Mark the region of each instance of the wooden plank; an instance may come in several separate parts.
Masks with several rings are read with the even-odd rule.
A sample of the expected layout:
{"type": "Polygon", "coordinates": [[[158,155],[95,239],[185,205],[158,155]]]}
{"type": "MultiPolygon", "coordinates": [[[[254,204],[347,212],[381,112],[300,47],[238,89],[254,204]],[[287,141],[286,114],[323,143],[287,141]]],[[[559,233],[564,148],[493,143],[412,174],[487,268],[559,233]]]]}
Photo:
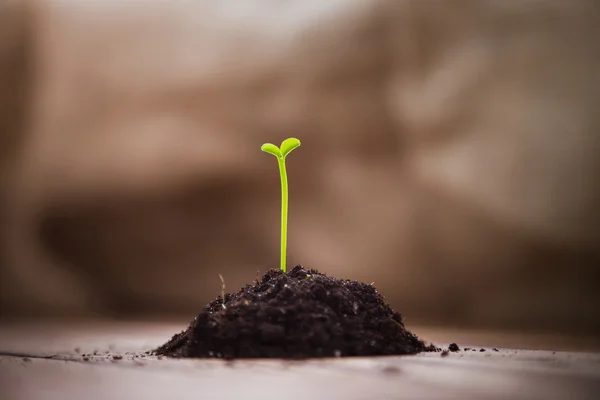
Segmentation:
{"type": "Polygon", "coordinates": [[[0,349],[6,353],[24,353],[34,357],[0,356],[0,385],[3,399],[66,399],[75,398],[96,399],[165,398],[200,399],[256,398],[269,399],[366,399],[407,398],[505,399],[510,397],[533,399],[594,399],[600,392],[600,354],[506,349],[479,351],[462,351],[442,357],[439,352],[406,357],[345,358],[299,361],[269,360],[236,361],[208,360],[177,360],[140,355],[139,351],[158,345],[175,332],[170,324],[115,324],[90,323],[67,325],[69,329],[58,326],[35,330],[14,326],[0,328],[0,349]],[[56,359],[36,358],[57,354],[56,359]]]}

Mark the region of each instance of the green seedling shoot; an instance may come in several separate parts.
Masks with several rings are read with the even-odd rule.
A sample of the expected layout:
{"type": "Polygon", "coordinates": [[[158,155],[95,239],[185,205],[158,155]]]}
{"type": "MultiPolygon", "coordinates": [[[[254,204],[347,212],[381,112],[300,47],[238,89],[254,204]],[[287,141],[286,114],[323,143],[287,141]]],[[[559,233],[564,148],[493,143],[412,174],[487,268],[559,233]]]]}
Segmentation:
{"type": "Polygon", "coordinates": [[[288,201],[288,189],[287,174],[285,162],[286,156],[294,149],[300,146],[301,142],[295,138],[289,138],[284,140],[279,148],[275,145],[270,143],[266,143],[261,146],[261,150],[267,153],[274,155],[277,159],[279,167],[281,182],[282,197],[281,208],[281,259],[280,267],[282,272],[286,273],[286,259],[287,237],[288,201]]]}

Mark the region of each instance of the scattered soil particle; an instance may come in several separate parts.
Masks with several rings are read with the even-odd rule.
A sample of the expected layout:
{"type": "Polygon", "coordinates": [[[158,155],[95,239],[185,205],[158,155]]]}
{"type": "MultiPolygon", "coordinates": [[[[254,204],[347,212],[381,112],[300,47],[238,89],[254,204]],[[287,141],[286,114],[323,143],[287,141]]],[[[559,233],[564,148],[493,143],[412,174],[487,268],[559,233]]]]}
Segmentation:
{"type": "Polygon", "coordinates": [[[89,362],[89,358],[87,357],[83,357],[83,361],[87,362],[88,360],[89,362]]]}
{"type": "Polygon", "coordinates": [[[485,352],[486,351],[483,347],[482,349],[481,347],[480,352],[485,352]]]}
{"type": "Polygon", "coordinates": [[[447,350],[443,350],[441,354],[441,357],[445,357],[449,355],[449,351],[447,350]]]}
{"type": "Polygon", "coordinates": [[[173,336],[169,341],[154,351],[156,355],[176,357],[222,358],[226,359],[243,358],[293,358],[392,355],[414,354],[424,351],[437,351],[436,346],[425,344],[405,328],[401,314],[393,310],[373,286],[355,281],[332,278],[315,270],[304,270],[300,265],[285,274],[278,270],[270,270],[258,281],[251,285],[247,285],[236,293],[217,297],[202,310],[186,330],[173,336]]]}
{"type": "Polygon", "coordinates": [[[121,360],[123,357],[120,355],[115,355],[111,357],[115,360],[121,360]]]}
{"type": "Polygon", "coordinates": [[[455,343],[453,343],[449,345],[448,350],[452,352],[458,352],[460,350],[459,346],[455,343]]]}
{"type": "Polygon", "coordinates": [[[465,346],[464,351],[469,351],[472,349],[470,347],[466,347],[465,346]]]}
{"type": "Polygon", "coordinates": [[[498,352],[500,351],[496,348],[491,349],[496,352],[498,352]]]}

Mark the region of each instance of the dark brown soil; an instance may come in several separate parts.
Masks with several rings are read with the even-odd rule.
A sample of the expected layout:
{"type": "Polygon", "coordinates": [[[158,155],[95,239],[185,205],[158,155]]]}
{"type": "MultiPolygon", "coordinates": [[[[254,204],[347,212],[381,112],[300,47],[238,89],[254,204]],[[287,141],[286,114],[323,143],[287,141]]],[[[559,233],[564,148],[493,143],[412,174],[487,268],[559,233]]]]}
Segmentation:
{"type": "Polygon", "coordinates": [[[176,357],[257,358],[294,358],[393,355],[415,354],[423,351],[436,351],[435,346],[427,346],[404,327],[401,314],[393,310],[373,286],[353,281],[333,278],[314,270],[304,270],[301,266],[297,266],[285,275],[278,270],[271,270],[252,285],[247,285],[235,294],[225,294],[225,300],[220,296],[205,307],[185,331],[175,335],[167,343],[155,350],[155,354],[176,357]]]}

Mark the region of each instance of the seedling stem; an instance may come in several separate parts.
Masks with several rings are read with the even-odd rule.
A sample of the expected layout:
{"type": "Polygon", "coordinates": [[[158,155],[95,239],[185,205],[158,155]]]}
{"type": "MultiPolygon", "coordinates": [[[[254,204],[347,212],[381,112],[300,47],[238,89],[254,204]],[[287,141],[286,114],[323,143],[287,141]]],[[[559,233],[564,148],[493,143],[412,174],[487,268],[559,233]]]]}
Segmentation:
{"type": "Polygon", "coordinates": [[[280,170],[281,186],[282,193],[281,200],[281,233],[280,254],[281,252],[280,268],[285,274],[286,270],[287,229],[288,213],[288,188],[286,164],[285,163],[285,158],[278,158],[279,172],[280,170]]]}

